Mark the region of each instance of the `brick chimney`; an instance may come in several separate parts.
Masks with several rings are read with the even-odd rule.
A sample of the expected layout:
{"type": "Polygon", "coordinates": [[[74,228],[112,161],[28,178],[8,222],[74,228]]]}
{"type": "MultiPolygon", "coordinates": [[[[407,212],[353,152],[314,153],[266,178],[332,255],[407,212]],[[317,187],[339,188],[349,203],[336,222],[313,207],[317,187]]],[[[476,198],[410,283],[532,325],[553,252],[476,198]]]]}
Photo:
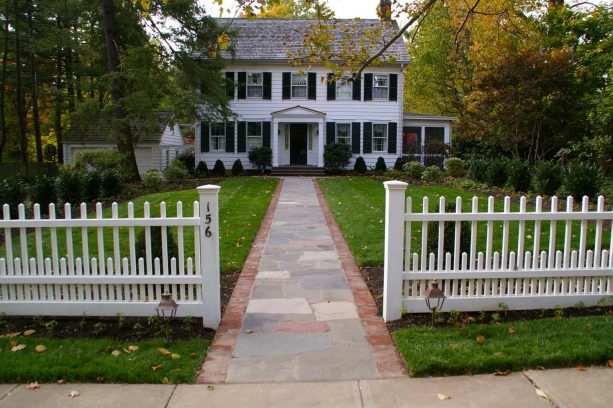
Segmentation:
{"type": "Polygon", "coordinates": [[[381,21],[391,21],[391,0],[380,0],[380,3],[378,9],[378,14],[381,21]]]}

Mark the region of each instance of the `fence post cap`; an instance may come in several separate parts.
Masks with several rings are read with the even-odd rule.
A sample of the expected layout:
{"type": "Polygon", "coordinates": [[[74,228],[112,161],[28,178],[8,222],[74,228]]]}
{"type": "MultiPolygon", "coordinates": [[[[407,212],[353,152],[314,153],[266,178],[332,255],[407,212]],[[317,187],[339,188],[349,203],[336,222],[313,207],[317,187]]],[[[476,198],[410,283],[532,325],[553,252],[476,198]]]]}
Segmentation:
{"type": "Polygon", "coordinates": [[[218,193],[221,188],[221,186],[215,185],[205,185],[197,187],[197,191],[200,193],[204,193],[204,194],[208,193],[209,194],[214,193],[218,193]]]}
{"type": "Polygon", "coordinates": [[[408,183],[396,180],[391,180],[393,181],[387,181],[383,182],[385,189],[390,190],[404,190],[408,187],[408,183]]]}

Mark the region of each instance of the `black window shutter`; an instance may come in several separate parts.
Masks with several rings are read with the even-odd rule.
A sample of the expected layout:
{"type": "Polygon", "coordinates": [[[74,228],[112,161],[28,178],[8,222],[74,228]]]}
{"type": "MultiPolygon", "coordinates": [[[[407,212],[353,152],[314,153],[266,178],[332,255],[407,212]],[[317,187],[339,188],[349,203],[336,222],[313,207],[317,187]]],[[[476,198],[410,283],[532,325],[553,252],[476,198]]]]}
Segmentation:
{"type": "Polygon", "coordinates": [[[352,124],[352,153],[360,154],[360,131],[361,125],[359,122],[355,122],[353,123],[352,124]]]}
{"type": "Polygon", "coordinates": [[[397,151],[397,123],[391,121],[388,125],[388,153],[394,153],[394,155],[397,151]]]}
{"type": "Polygon", "coordinates": [[[237,152],[242,153],[246,152],[246,128],[247,130],[246,122],[242,121],[239,121],[238,124],[237,146],[237,152]]]}
{"type": "Polygon", "coordinates": [[[370,122],[364,122],[363,127],[364,127],[363,134],[363,151],[365,154],[368,153],[372,153],[372,123],[370,122]]]}
{"type": "Polygon", "coordinates": [[[364,101],[368,101],[372,100],[373,82],[373,74],[365,74],[364,77],[364,101]]]}
{"type": "MultiPolygon", "coordinates": [[[[353,100],[361,100],[361,79],[357,78],[353,81],[353,85],[352,96],[353,100]]],[[[355,72],[354,74],[354,78],[356,76],[355,72]]]]}
{"type": "Polygon", "coordinates": [[[226,72],[225,75],[226,80],[225,84],[226,90],[226,96],[232,99],[234,99],[234,72],[226,72]]]}
{"type": "Polygon", "coordinates": [[[390,74],[389,77],[389,100],[392,101],[397,101],[398,89],[398,75],[396,74],[390,74]]]}
{"type": "Polygon", "coordinates": [[[335,143],[335,138],[336,134],[335,129],[335,122],[327,122],[326,125],[326,144],[331,144],[335,143]]]}
{"type": "Polygon", "coordinates": [[[271,122],[269,121],[266,121],[262,122],[262,146],[265,147],[270,147],[271,145],[271,122]]]}
{"type": "Polygon", "coordinates": [[[263,75],[263,99],[270,100],[271,100],[272,73],[268,72],[264,72],[263,75]]]}
{"type": "Polygon", "coordinates": [[[283,72],[282,75],[282,99],[291,99],[291,73],[289,72],[283,72]]]}
{"type": "Polygon", "coordinates": [[[335,100],[336,90],[336,82],[334,78],[334,74],[333,73],[329,73],[327,77],[327,100],[335,100]]]}
{"type": "Polygon", "coordinates": [[[210,149],[209,144],[210,128],[209,123],[205,122],[201,122],[200,136],[201,140],[201,147],[200,151],[203,152],[209,152],[210,149]]]}
{"type": "Polygon", "coordinates": [[[308,99],[311,100],[316,100],[316,87],[317,77],[316,73],[308,73],[308,99]]]}
{"type": "Polygon", "coordinates": [[[246,72],[238,72],[238,99],[246,99],[247,92],[246,87],[246,72]]]}
{"type": "Polygon", "coordinates": [[[234,153],[234,135],[234,122],[226,122],[225,131],[226,129],[226,152],[234,153]]]}

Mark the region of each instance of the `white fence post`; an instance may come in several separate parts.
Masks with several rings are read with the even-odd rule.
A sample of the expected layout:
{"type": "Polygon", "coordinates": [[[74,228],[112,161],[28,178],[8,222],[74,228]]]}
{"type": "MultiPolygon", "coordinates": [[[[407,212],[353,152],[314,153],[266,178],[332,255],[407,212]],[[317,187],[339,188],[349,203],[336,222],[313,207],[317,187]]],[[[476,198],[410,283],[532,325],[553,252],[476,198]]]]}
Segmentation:
{"type": "Polygon", "coordinates": [[[385,213],[385,238],[384,261],[384,287],[383,310],[383,317],[385,321],[392,321],[401,318],[403,276],[402,278],[403,264],[404,226],[405,194],[408,184],[400,181],[388,181],[383,183],[386,190],[385,213]]]}
{"type": "Polygon", "coordinates": [[[203,316],[203,323],[204,327],[216,329],[221,321],[220,288],[219,229],[219,212],[218,197],[221,187],[214,185],[206,185],[196,188],[199,194],[200,214],[200,238],[201,248],[199,261],[201,266],[202,282],[202,299],[204,311],[203,316]]]}

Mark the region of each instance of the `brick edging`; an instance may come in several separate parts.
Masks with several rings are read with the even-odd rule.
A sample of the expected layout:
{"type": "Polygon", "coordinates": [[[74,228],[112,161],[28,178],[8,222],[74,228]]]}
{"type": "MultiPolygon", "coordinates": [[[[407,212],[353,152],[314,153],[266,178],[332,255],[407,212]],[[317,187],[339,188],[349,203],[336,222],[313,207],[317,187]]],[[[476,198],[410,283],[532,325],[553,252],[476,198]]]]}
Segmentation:
{"type": "Polygon", "coordinates": [[[196,383],[224,383],[229,364],[232,357],[237,338],[240,331],[252,288],[257,274],[259,265],[272,223],[273,216],[279,199],[284,179],[281,177],[252,245],[216,333],[208,350],[206,359],[198,375],[196,383]]]}
{"type": "Polygon", "coordinates": [[[329,208],[316,179],[312,180],[325,220],[342,263],[342,268],[352,292],[357,309],[379,372],[382,378],[402,378],[406,377],[405,369],[394,343],[382,318],[377,315],[377,306],[365,282],[334,217],[329,208]]]}

